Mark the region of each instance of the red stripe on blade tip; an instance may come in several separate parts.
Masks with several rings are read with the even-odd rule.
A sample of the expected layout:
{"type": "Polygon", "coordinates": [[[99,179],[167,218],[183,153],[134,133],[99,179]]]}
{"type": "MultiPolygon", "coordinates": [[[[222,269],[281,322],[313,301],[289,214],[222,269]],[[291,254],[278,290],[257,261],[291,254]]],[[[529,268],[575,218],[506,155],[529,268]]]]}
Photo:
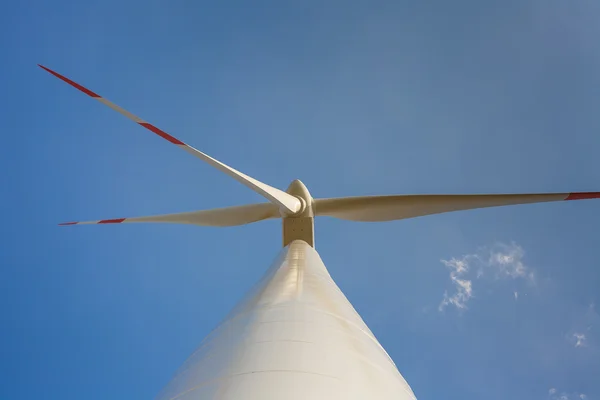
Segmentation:
{"type": "Polygon", "coordinates": [[[139,124],[165,139],[174,144],[179,145],[185,145],[185,143],[181,142],[181,141],[165,132],[149,123],[144,122],[140,122],[139,124]]]}
{"type": "Polygon", "coordinates": [[[570,193],[566,199],[564,199],[568,201],[570,200],[574,200],[591,199],[600,198],[600,192],[581,192],[577,193],[570,193]]]}
{"type": "Polygon", "coordinates": [[[112,219],[102,220],[97,223],[101,224],[118,223],[124,222],[125,218],[121,218],[119,219],[112,219]]]}
{"type": "Polygon", "coordinates": [[[60,223],[57,225],[61,226],[74,225],[78,223],[76,222],[66,222],[64,223],[60,223]]]}
{"type": "Polygon", "coordinates": [[[38,64],[38,66],[55,76],[74,87],[88,95],[92,97],[97,98],[101,97],[99,95],[84,87],[64,76],[40,64],[38,64]]]}

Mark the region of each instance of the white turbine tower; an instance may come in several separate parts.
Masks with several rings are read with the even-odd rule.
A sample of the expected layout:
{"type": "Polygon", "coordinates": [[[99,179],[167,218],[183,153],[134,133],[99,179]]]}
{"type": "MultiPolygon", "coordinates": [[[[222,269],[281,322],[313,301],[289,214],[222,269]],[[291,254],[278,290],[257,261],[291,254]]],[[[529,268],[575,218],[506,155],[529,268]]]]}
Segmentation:
{"type": "Polygon", "coordinates": [[[314,247],[314,217],[327,216],[354,221],[389,221],[460,210],[518,204],[599,198],[600,192],[539,194],[431,195],[401,195],[314,199],[301,181],[295,179],[284,192],[242,173],[199,151],[58,73],[40,65],[45,70],[184,150],[208,163],[266,198],[270,202],[209,210],[153,216],[64,223],[60,225],[148,222],[163,222],[213,226],[235,226],[268,219],[281,218],[283,223],[283,250],[259,283],[204,340],[158,396],[156,400],[354,400],[400,400],[415,399],[414,394],[386,352],[332,279],[314,247]]]}

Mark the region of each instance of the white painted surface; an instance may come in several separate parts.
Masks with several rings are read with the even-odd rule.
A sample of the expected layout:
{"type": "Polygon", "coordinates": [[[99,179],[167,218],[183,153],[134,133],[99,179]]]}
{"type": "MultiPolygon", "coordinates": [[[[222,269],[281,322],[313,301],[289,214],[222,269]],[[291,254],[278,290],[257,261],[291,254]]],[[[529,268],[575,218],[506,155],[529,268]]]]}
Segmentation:
{"type": "Polygon", "coordinates": [[[456,195],[399,195],[377,196],[366,196],[320,199],[315,199],[315,216],[329,216],[352,221],[388,221],[422,216],[454,211],[511,205],[559,201],[567,200],[569,193],[551,193],[547,194],[510,194],[456,195]]]}
{"type": "Polygon", "coordinates": [[[203,160],[264,197],[281,208],[282,212],[286,215],[292,215],[302,210],[302,205],[299,199],[281,190],[266,184],[243,173],[206,154],[187,144],[178,145],[179,147],[191,154],[203,160]]]}
{"type": "Polygon", "coordinates": [[[158,396],[156,400],[283,400],[351,400],[355,399],[400,400],[415,399],[414,394],[385,351],[331,278],[317,252],[305,242],[295,241],[284,249],[260,282],[255,287],[205,340],[183,365],[172,380],[158,396]]]}
{"type": "MultiPolygon", "coordinates": [[[[225,227],[247,224],[268,219],[280,218],[280,211],[277,205],[270,203],[258,203],[246,205],[198,211],[170,214],[127,218],[122,221],[117,220],[113,223],[134,223],[147,222],[189,224],[204,226],[225,227]]],[[[76,222],[77,225],[94,224],[102,223],[102,219],[93,221],[84,221],[76,222]]]]}

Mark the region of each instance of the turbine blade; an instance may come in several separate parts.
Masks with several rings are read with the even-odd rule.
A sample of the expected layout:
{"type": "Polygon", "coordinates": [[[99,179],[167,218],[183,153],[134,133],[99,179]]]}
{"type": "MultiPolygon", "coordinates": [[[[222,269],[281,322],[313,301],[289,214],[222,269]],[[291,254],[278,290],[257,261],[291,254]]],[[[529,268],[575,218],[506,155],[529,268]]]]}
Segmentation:
{"type": "Polygon", "coordinates": [[[320,199],[315,199],[316,216],[327,216],[354,221],[389,221],[454,211],[491,207],[510,205],[584,199],[600,198],[600,192],[581,192],[577,193],[520,194],[492,194],[470,195],[401,195],[379,196],[368,196],[320,199]]]}
{"type": "Polygon", "coordinates": [[[271,203],[259,203],[255,204],[190,212],[141,217],[98,220],[97,221],[69,222],[58,224],[62,226],[72,225],[95,224],[129,223],[136,222],[154,222],[188,224],[204,226],[222,227],[242,225],[263,220],[271,219],[280,217],[279,210],[277,206],[271,203]]]}
{"type": "Polygon", "coordinates": [[[300,210],[302,206],[301,202],[295,197],[285,192],[257,180],[215,159],[174,137],[97,94],[62,75],[44,66],[37,64],[43,69],[60,79],[130,119],[159,136],[204,161],[233,178],[282,208],[285,213],[294,214],[300,210]]]}

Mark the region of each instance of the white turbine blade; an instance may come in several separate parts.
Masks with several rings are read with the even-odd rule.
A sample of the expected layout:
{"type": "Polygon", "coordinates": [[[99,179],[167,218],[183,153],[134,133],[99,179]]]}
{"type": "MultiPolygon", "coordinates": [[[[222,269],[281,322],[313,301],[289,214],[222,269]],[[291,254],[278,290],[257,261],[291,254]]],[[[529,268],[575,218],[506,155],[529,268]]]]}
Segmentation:
{"type": "Polygon", "coordinates": [[[199,158],[233,178],[261,195],[270,201],[276,204],[289,214],[294,214],[299,211],[302,207],[300,200],[293,196],[285,192],[252,178],[192,147],[133,114],[64,76],[44,66],[37,64],[43,69],[91,97],[106,105],[173,144],[174,144],[191,154],[199,158]]]}
{"type": "Polygon", "coordinates": [[[218,227],[223,227],[241,225],[268,219],[279,218],[280,216],[278,207],[270,203],[259,203],[255,204],[207,210],[152,216],[128,218],[109,219],[93,221],[75,222],[69,222],[58,224],[62,225],[103,224],[120,223],[145,222],[155,222],[187,224],[218,227]]]}
{"type": "Polygon", "coordinates": [[[471,195],[401,195],[379,196],[368,196],[320,199],[315,199],[316,216],[327,216],[354,221],[390,221],[453,211],[510,205],[584,199],[600,198],[600,192],[581,192],[575,193],[523,194],[493,194],[471,195]]]}

